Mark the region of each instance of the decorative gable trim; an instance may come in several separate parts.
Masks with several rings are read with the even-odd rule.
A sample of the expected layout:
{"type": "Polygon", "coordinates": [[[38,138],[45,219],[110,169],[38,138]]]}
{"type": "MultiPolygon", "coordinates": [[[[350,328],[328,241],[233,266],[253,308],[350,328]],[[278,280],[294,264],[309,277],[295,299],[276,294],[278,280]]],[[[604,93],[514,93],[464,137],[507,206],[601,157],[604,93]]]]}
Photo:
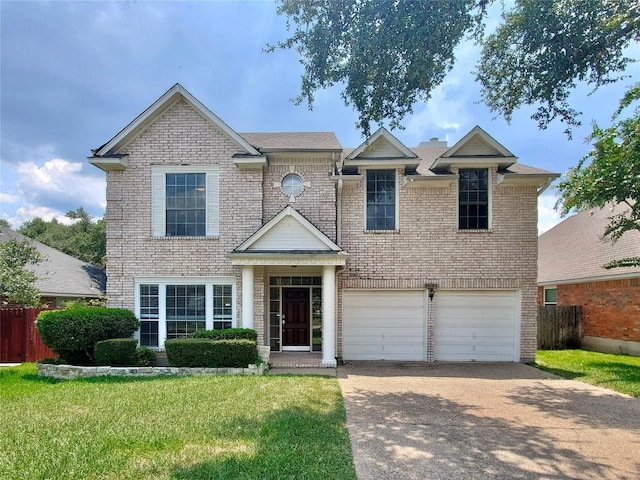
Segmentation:
{"type": "Polygon", "coordinates": [[[263,156],[243,138],[212,112],[177,82],[173,87],[164,94],[121,131],[104,145],[93,151],[94,156],[89,158],[92,163],[100,168],[97,161],[91,161],[98,157],[102,157],[118,153],[118,149],[127,144],[160,116],[165,111],[181,99],[185,101],[193,108],[201,114],[238,146],[243,153],[258,157],[263,156]]]}
{"type": "Polygon", "coordinates": [[[292,206],[287,206],[280,212],[237,248],[233,251],[238,253],[263,252],[270,242],[265,241],[270,235],[276,234],[279,229],[283,228],[291,228],[291,223],[287,226],[288,221],[293,221],[295,226],[301,229],[303,233],[308,235],[314,242],[301,245],[294,245],[290,244],[285,248],[279,246],[268,250],[282,251],[311,252],[340,252],[341,248],[339,247],[296,210],[292,206]]]}
{"type": "Polygon", "coordinates": [[[454,145],[439,157],[436,160],[431,167],[431,170],[441,170],[448,169],[453,166],[461,168],[472,168],[480,166],[485,166],[489,164],[494,164],[501,168],[507,168],[517,162],[517,158],[511,152],[498,142],[479,126],[476,126],[454,145]]]}
{"type": "Polygon", "coordinates": [[[402,166],[411,166],[415,168],[420,163],[420,159],[415,153],[405,146],[394,136],[382,126],[356,149],[346,156],[344,162],[345,166],[367,166],[377,168],[392,168],[402,166]]]}

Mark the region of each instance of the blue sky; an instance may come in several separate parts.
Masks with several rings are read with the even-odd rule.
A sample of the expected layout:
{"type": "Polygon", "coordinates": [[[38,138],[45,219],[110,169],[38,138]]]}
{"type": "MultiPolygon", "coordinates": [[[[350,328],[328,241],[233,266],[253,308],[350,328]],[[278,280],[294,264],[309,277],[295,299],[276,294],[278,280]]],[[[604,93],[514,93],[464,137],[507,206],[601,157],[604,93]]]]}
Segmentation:
{"type": "MultiPolygon", "coordinates": [[[[355,125],[357,114],[341,100],[339,86],[317,93],[313,111],[289,101],[299,93],[301,67],[297,53],[288,50],[269,54],[261,52],[266,43],[286,38],[286,19],[276,15],[276,6],[272,1],[230,2],[18,2],[0,1],[0,217],[8,220],[14,228],[36,216],[62,219],[67,211],[82,206],[95,217],[103,216],[105,204],[105,174],[86,161],[92,150],[106,142],[178,81],[236,131],[334,131],[344,147],[356,147],[364,141],[355,125]]],[[[428,103],[416,104],[415,113],[405,120],[405,129],[392,131],[409,148],[435,136],[454,144],[477,123],[518,157],[521,163],[562,173],[579,160],[590,148],[584,141],[593,120],[606,125],[627,85],[640,80],[640,64],[632,65],[627,73],[632,77],[590,94],[590,88],[581,85],[572,96],[573,106],[583,112],[583,126],[575,130],[573,140],[567,139],[559,122],[540,132],[530,116],[533,109],[518,110],[510,125],[479,103],[479,88],[471,74],[480,52],[472,43],[465,43],[457,50],[458,63],[428,103]]],[[[559,222],[552,188],[539,198],[539,228],[542,232],[559,222]]],[[[640,45],[633,45],[629,55],[640,58],[640,45]]],[[[490,21],[496,23],[500,13],[496,7],[490,21]]]]}

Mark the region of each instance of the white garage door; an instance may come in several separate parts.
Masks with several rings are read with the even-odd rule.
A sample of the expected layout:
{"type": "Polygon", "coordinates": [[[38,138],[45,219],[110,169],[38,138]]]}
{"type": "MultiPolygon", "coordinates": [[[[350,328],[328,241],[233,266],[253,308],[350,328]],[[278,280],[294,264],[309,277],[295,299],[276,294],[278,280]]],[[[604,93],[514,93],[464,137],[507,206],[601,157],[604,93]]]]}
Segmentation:
{"type": "Polygon", "coordinates": [[[345,290],[343,294],[343,359],[348,360],[425,360],[425,336],[426,330],[425,291],[383,290],[345,290]]]}
{"type": "Polygon", "coordinates": [[[519,315],[518,293],[511,291],[440,291],[435,293],[435,333],[434,337],[436,361],[519,361],[519,332],[516,321],[519,315]]]}

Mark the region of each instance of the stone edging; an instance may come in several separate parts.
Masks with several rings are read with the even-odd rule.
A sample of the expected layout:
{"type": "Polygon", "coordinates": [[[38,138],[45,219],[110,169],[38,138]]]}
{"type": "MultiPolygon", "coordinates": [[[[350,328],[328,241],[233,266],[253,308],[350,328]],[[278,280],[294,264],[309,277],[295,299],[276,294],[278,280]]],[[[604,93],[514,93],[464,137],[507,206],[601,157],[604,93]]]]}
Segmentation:
{"type": "Polygon", "coordinates": [[[204,368],[160,366],[154,367],[140,367],[82,366],[49,364],[37,363],[38,376],[65,380],[81,378],[88,378],[104,376],[129,377],[183,376],[239,375],[264,375],[268,368],[268,364],[270,357],[270,346],[258,346],[258,352],[264,363],[257,365],[250,365],[245,368],[204,368]]]}
{"type": "Polygon", "coordinates": [[[105,376],[128,377],[184,376],[238,375],[263,375],[268,368],[265,363],[258,365],[250,365],[246,368],[203,368],[181,367],[122,367],[100,366],[82,366],[49,364],[37,363],[38,377],[44,377],[65,380],[105,376]]]}

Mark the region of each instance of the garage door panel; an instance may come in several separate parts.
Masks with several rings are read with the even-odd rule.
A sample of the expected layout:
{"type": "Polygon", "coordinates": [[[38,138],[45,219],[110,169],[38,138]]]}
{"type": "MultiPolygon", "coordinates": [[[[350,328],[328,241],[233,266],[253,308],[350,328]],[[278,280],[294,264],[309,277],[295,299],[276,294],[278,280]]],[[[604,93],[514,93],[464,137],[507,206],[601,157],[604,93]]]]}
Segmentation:
{"type": "Polygon", "coordinates": [[[496,292],[492,291],[438,291],[435,300],[435,319],[434,358],[439,361],[515,361],[516,339],[517,296],[515,291],[496,292]]]}
{"type": "Polygon", "coordinates": [[[424,352],[425,320],[426,322],[424,291],[383,290],[346,290],[343,295],[343,357],[347,360],[424,360],[424,352]]]}

